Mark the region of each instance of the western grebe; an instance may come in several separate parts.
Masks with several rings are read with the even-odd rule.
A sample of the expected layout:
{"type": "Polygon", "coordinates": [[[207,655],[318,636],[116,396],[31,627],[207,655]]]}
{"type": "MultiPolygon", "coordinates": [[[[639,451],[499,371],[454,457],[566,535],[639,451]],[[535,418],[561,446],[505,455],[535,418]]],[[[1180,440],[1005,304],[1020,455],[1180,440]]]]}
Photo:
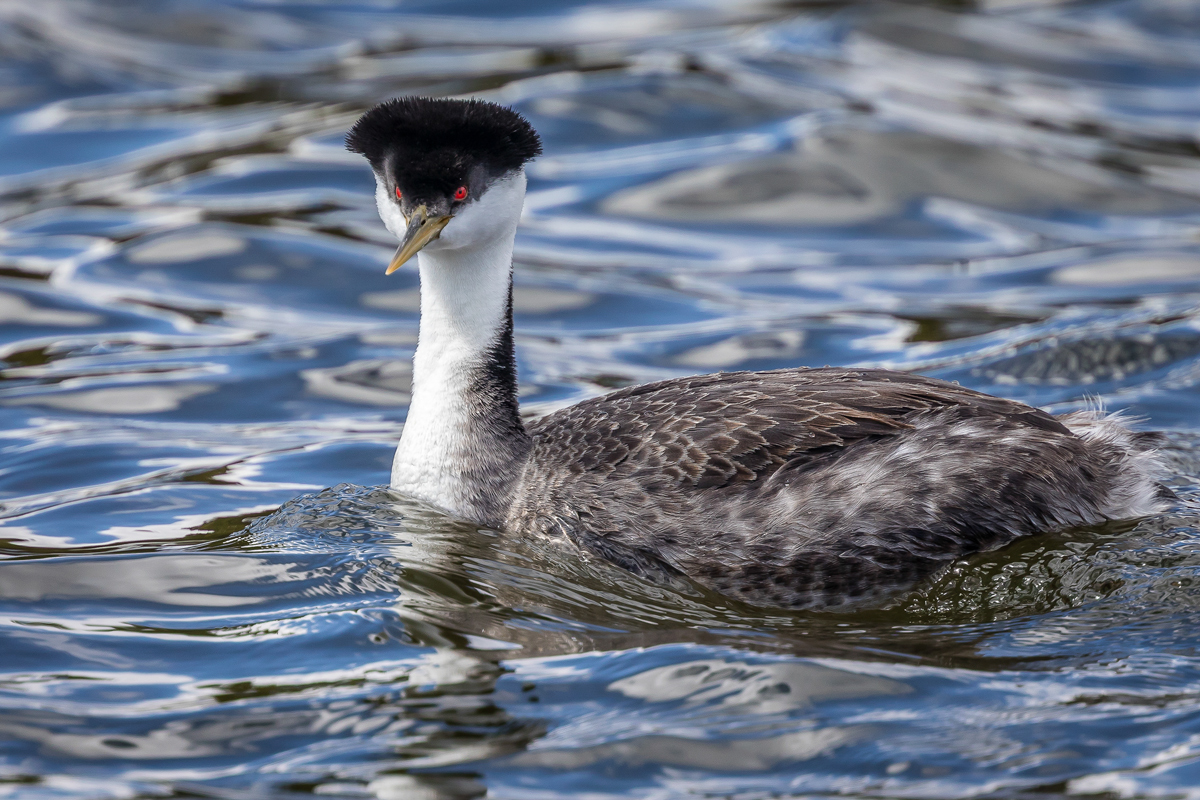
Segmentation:
{"type": "Polygon", "coordinates": [[[467,520],[509,532],[561,537],[640,575],[665,581],[681,575],[750,604],[789,607],[835,607],[871,597],[921,578],[953,559],[1037,532],[1146,515],[1165,509],[1172,494],[1155,481],[1161,469],[1152,435],[1133,432],[1117,419],[1090,411],[1061,416],[936,379],[883,370],[834,368],[721,373],[674,379],[620,390],[556,412],[526,426],[518,414],[512,316],[512,252],[526,187],[524,165],[541,152],[540,138],[524,118],[510,109],[477,100],[402,98],[379,105],[362,116],[348,135],[347,148],[368,158],[376,176],[378,213],[401,242],[388,274],[417,254],[421,289],[418,346],[414,357],[412,403],[393,463],[391,486],[467,520]]]}

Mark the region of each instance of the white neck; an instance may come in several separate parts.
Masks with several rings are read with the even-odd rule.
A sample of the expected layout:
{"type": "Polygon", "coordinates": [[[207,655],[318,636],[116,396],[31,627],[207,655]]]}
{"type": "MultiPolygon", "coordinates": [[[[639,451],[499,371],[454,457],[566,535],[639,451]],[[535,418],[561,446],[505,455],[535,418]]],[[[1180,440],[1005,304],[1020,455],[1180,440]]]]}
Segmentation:
{"type": "Polygon", "coordinates": [[[513,243],[524,187],[524,176],[519,174],[519,185],[496,184],[466,212],[453,219],[440,238],[418,254],[421,291],[421,314],[417,349],[414,358],[412,403],[392,467],[391,486],[464,518],[493,525],[498,524],[496,505],[506,503],[507,491],[520,472],[528,441],[516,417],[515,380],[500,373],[506,365],[511,369],[510,297],[513,243]],[[499,210],[508,218],[508,224],[496,225],[499,210]]]}

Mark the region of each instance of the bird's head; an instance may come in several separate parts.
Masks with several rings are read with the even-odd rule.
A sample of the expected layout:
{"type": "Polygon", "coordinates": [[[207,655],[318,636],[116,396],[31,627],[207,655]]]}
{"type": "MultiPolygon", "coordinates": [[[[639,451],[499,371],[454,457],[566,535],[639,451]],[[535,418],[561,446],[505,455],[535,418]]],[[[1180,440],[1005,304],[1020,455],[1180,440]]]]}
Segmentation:
{"type": "Polygon", "coordinates": [[[542,151],[540,139],[529,123],[516,111],[485,101],[406,97],[380,104],[364,114],[351,129],[346,140],[347,149],[366,156],[376,175],[378,211],[388,229],[402,241],[386,272],[390,274],[419,251],[437,241],[436,248],[455,248],[482,244],[501,235],[511,236],[520,213],[525,183],[523,166],[542,151]]]}

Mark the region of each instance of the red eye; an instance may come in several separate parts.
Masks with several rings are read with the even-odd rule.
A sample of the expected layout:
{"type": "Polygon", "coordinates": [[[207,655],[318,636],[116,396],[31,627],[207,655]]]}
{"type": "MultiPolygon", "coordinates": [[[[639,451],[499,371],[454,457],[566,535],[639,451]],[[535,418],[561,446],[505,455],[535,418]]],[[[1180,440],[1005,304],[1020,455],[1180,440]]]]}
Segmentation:
{"type": "Polygon", "coordinates": [[[454,192],[453,197],[454,199],[459,201],[463,200],[467,197],[468,193],[467,187],[461,186],[454,192]]]}
{"type": "Polygon", "coordinates": [[[403,198],[402,197],[402,193],[399,187],[398,186],[395,190],[395,195],[398,200],[403,198]]]}

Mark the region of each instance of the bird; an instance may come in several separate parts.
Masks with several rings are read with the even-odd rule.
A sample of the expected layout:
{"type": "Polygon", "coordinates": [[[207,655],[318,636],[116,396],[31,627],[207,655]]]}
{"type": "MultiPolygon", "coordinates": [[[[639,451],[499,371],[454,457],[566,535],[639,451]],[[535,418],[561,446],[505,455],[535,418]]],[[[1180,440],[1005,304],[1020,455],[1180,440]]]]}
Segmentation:
{"type": "Polygon", "coordinates": [[[519,413],[512,313],[513,248],[526,190],[526,165],[542,153],[541,139],[527,119],[513,109],[479,99],[402,97],[374,106],[347,133],[346,148],[367,158],[376,179],[376,207],[385,227],[401,241],[386,274],[416,257],[420,284],[420,316],[410,405],[392,466],[391,487],[465,521],[514,535],[550,537],[657,583],[690,583],[751,606],[832,611],[877,601],[963,557],[1039,533],[1150,515],[1168,509],[1174,494],[1159,482],[1164,470],[1158,434],[1135,431],[1124,418],[1093,409],[1057,416],[1028,405],[915,373],[839,366],[720,372],[635,385],[577,403],[526,423],[519,413]]]}

